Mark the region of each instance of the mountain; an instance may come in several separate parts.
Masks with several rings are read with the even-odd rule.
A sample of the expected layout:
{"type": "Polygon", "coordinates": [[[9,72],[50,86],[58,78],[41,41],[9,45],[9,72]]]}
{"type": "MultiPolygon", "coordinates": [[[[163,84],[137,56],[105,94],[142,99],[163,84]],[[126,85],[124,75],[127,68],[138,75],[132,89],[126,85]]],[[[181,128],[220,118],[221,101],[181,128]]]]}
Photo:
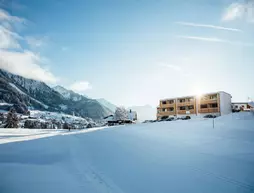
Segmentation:
{"type": "Polygon", "coordinates": [[[85,98],[88,99],[88,98],[84,96],[74,92],[72,90],[68,90],[65,88],[61,86],[60,86],[53,87],[54,90],[59,93],[66,99],[74,101],[79,101],[85,98]]]}
{"type": "Polygon", "coordinates": [[[40,110],[44,110],[56,112],[63,112],[69,114],[73,114],[73,112],[77,115],[83,117],[89,117],[93,119],[100,119],[113,113],[110,110],[102,105],[97,101],[93,99],[89,99],[72,91],[68,91],[62,87],[58,87],[53,89],[47,85],[43,82],[25,78],[17,75],[15,75],[0,69],[0,102],[5,103],[17,104],[22,107],[26,111],[30,107],[40,110]]]}
{"type": "Polygon", "coordinates": [[[99,103],[111,110],[112,112],[116,112],[115,111],[117,107],[117,106],[102,98],[98,99],[96,99],[99,103]]]}
{"type": "Polygon", "coordinates": [[[62,97],[69,101],[71,101],[74,103],[74,107],[77,109],[80,107],[85,107],[85,108],[80,110],[84,113],[82,114],[87,114],[89,110],[89,116],[86,117],[94,117],[98,116],[101,118],[103,118],[108,115],[112,114],[112,111],[102,104],[100,104],[97,100],[93,99],[91,99],[83,95],[81,95],[65,88],[61,86],[60,86],[53,87],[54,90],[60,94],[61,94],[62,97]],[[105,113],[100,114],[100,107],[105,113]],[[85,109],[88,110],[85,113],[85,109]],[[98,109],[97,110],[97,111],[94,110],[98,109]]]}
{"type": "Polygon", "coordinates": [[[156,112],[157,114],[156,108],[153,107],[149,105],[144,105],[146,106],[133,106],[128,108],[128,110],[136,111],[137,112],[137,116],[139,121],[150,120],[155,120],[156,118],[156,112]]]}

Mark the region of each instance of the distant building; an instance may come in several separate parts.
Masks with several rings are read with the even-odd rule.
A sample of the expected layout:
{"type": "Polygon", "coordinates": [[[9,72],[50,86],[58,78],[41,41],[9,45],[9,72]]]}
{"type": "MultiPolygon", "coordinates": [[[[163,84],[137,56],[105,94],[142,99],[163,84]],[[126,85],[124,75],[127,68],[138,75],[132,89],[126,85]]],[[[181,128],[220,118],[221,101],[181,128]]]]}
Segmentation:
{"type": "Polygon", "coordinates": [[[250,111],[251,107],[248,102],[236,102],[232,103],[232,109],[237,110],[246,111],[250,111]]]}
{"type": "Polygon", "coordinates": [[[132,121],[136,121],[137,119],[137,112],[136,111],[132,111],[131,108],[128,113],[128,119],[132,121]]]}
{"type": "Polygon", "coordinates": [[[248,104],[250,107],[250,111],[254,113],[254,102],[252,101],[253,102],[249,102],[248,104]]]}
{"type": "Polygon", "coordinates": [[[228,114],[232,112],[231,101],[232,96],[226,92],[220,91],[221,92],[217,92],[204,94],[200,96],[189,96],[174,98],[172,98],[160,100],[160,104],[157,108],[157,119],[161,119],[162,117],[171,116],[176,116],[178,117],[190,115],[188,116],[196,116],[201,115],[203,116],[207,114],[213,114],[218,116],[221,115],[228,114]]]}

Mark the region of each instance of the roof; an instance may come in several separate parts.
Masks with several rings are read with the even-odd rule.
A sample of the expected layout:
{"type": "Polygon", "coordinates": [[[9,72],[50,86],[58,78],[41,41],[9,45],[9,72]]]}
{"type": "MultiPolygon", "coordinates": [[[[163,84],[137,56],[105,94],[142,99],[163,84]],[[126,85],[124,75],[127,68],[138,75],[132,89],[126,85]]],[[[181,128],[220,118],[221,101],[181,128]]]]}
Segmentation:
{"type": "Polygon", "coordinates": [[[232,102],[232,104],[248,104],[248,102],[232,102]]]}
{"type": "MultiPolygon", "coordinates": [[[[159,101],[172,100],[186,98],[196,97],[198,95],[190,95],[188,96],[184,96],[172,98],[168,98],[162,99],[159,101]]],[[[222,92],[231,96],[232,98],[232,95],[224,91],[218,91],[218,92],[204,93],[200,95],[210,95],[215,94],[222,93],[222,92]]]]}
{"type": "Polygon", "coordinates": [[[112,115],[110,115],[105,117],[102,119],[106,119],[110,117],[115,117],[112,115]]]}
{"type": "Polygon", "coordinates": [[[249,102],[248,105],[252,107],[253,109],[254,107],[254,102],[249,102]]]}

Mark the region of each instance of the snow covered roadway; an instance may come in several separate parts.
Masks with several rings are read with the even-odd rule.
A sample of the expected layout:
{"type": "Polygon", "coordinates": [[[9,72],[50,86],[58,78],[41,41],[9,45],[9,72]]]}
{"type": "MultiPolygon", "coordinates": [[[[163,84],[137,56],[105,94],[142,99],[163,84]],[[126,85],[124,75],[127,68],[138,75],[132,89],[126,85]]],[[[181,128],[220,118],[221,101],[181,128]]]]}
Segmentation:
{"type": "Polygon", "coordinates": [[[79,193],[83,192],[92,193],[207,193],[249,193],[254,192],[254,119],[252,113],[241,113],[217,118],[213,130],[212,125],[212,120],[197,120],[151,123],[100,129],[89,132],[68,133],[64,131],[55,132],[49,131],[32,131],[29,135],[27,130],[10,131],[0,130],[0,192],[7,193],[57,193],[79,193]],[[13,139],[23,137],[26,141],[13,139]],[[34,135],[37,140],[31,140],[34,135]],[[47,134],[54,134],[49,136],[43,136],[47,134]]]}

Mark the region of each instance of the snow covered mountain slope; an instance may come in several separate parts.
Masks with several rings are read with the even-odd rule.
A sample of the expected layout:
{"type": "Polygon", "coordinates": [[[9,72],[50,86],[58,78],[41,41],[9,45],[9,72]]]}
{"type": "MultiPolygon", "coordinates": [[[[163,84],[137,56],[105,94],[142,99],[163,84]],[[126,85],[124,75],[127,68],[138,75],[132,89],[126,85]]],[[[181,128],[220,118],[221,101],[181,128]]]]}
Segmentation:
{"type": "MultiPolygon", "coordinates": [[[[112,114],[112,111],[102,104],[97,101],[97,100],[89,98],[83,95],[78,94],[71,90],[69,90],[61,86],[57,86],[52,88],[59,93],[66,99],[74,102],[78,105],[82,105],[81,106],[85,104],[88,106],[86,107],[90,109],[94,107],[100,106],[104,111],[105,111],[107,115],[112,114]]],[[[101,118],[102,118],[105,116],[103,115],[101,118]]],[[[89,110],[91,111],[93,110],[89,110]]],[[[95,114],[94,116],[96,116],[95,114]]]]}
{"type": "Polygon", "coordinates": [[[56,92],[44,83],[39,81],[24,78],[20,76],[9,73],[0,69],[0,77],[2,81],[2,83],[6,89],[6,92],[2,91],[4,93],[1,93],[2,97],[0,99],[10,103],[17,103],[22,102],[19,100],[23,99],[22,103],[28,106],[31,106],[38,109],[41,109],[46,110],[44,109],[53,110],[58,110],[58,106],[61,101],[63,101],[63,97],[56,92]],[[12,89],[7,88],[10,86],[12,89]],[[15,97],[12,97],[14,93],[15,97]]]}
{"type": "MultiPolygon", "coordinates": [[[[254,116],[250,113],[237,113],[215,119],[215,128],[213,128],[211,119],[199,121],[195,120],[165,122],[114,127],[87,133],[60,133],[50,137],[17,143],[0,144],[0,191],[7,193],[18,193],[22,192],[31,193],[53,193],[57,192],[66,193],[74,192],[79,193],[87,192],[96,193],[103,193],[107,192],[114,193],[201,193],[254,193],[254,170],[253,166],[254,160],[254,116]]],[[[13,138],[25,138],[15,133],[14,137],[10,130],[5,130],[2,134],[0,129],[0,142],[7,139],[9,134],[13,138]]]]}
{"type": "Polygon", "coordinates": [[[109,109],[113,112],[115,112],[115,111],[117,107],[117,106],[111,103],[105,99],[103,98],[99,98],[101,99],[96,99],[99,103],[103,105],[109,109]]]}
{"type": "MultiPolygon", "coordinates": [[[[61,111],[69,114],[73,114],[73,111],[77,115],[84,117],[89,117],[95,119],[100,119],[110,114],[110,111],[95,100],[87,98],[71,91],[69,98],[61,94],[50,87],[43,82],[38,81],[29,79],[16,75],[12,74],[0,69],[0,102],[4,102],[8,103],[24,105],[28,107],[29,106],[39,110],[55,111],[59,112],[61,111]]],[[[64,88],[61,89],[64,90],[64,88]]]]}
{"type": "Polygon", "coordinates": [[[83,98],[87,98],[86,99],[88,98],[84,96],[74,92],[70,90],[68,90],[61,86],[57,86],[52,88],[59,93],[66,99],[68,99],[74,101],[79,101],[83,99],[83,98]]]}

